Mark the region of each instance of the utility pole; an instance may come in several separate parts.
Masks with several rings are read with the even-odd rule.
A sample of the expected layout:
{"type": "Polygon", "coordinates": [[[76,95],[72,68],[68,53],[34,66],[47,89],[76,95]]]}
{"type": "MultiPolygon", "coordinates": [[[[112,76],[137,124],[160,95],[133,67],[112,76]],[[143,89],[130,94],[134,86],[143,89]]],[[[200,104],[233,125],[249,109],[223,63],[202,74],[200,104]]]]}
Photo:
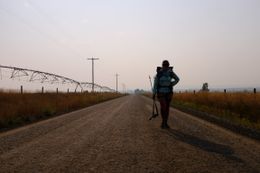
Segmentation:
{"type": "Polygon", "coordinates": [[[99,60],[99,58],[97,58],[91,57],[93,58],[89,58],[86,60],[91,60],[92,62],[92,92],[94,92],[94,62],[95,60],[99,60]]]}
{"type": "Polygon", "coordinates": [[[123,82],[122,84],[122,88],[124,95],[126,92],[126,86],[123,82]]]}
{"type": "Polygon", "coordinates": [[[118,92],[118,78],[119,74],[116,74],[116,92],[118,92]]]}

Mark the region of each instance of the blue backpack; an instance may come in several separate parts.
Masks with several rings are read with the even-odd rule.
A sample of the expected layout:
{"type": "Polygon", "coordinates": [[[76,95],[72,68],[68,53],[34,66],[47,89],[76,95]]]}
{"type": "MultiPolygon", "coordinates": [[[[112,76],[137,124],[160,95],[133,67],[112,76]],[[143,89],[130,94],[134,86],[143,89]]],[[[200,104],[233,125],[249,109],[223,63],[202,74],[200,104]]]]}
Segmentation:
{"type": "Polygon", "coordinates": [[[162,69],[161,67],[157,67],[157,78],[158,82],[157,89],[158,92],[160,88],[167,88],[171,91],[173,90],[172,79],[174,75],[173,72],[173,67],[169,67],[169,69],[167,71],[162,69]]]}

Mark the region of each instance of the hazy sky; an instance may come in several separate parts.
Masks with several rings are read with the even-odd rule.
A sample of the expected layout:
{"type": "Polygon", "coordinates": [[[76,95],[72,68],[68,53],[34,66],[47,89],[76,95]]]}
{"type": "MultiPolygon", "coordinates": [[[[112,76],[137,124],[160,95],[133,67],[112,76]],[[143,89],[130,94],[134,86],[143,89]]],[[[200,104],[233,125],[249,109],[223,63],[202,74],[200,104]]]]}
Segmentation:
{"type": "Polygon", "coordinates": [[[174,65],[174,70],[181,80],[176,89],[200,88],[203,82],[208,82],[210,88],[229,87],[260,87],[259,69],[260,65],[260,0],[254,0],[90,0],[0,0],[0,64],[40,70],[66,76],[81,81],[91,81],[91,62],[85,59],[93,56],[101,59],[95,63],[96,83],[115,88],[115,74],[119,73],[120,88],[123,82],[128,89],[142,88],[150,89],[148,75],[154,76],[156,67],[161,64],[162,60],[167,59],[174,65]]]}

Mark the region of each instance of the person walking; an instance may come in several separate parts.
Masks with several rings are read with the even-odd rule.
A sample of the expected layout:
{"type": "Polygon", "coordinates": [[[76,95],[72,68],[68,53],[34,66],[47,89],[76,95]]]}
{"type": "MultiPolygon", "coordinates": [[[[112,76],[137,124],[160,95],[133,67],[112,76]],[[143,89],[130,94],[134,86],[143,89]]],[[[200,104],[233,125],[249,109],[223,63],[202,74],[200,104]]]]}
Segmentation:
{"type": "Polygon", "coordinates": [[[170,103],[172,99],[173,93],[173,87],[178,83],[180,79],[179,78],[173,71],[173,67],[170,67],[169,61],[168,60],[164,60],[162,63],[162,67],[157,67],[157,73],[154,79],[153,94],[153,99],[155,99],[157,93],[157,97],[160,103],[161,113],[162,121],[161,128],[166,129],[170,128],[168,124],[169,111],[170,103]]]}

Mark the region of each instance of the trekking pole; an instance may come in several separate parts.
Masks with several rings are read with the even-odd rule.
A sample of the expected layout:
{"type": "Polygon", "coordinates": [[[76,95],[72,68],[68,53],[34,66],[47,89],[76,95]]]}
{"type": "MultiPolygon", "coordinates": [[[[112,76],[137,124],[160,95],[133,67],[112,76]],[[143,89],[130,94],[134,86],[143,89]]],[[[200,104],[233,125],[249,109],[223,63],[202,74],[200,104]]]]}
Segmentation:
{"type": "MultiPolygon", "coordinates": [[[[158,115],[158,109],[156,103],[155,97],[153,97],[153,110],[152,115],[149,119],[149,120],[153,120],[152,119],[157,117],[158,115]]],[[[152,81],[151,82],[151,77],[149,76],[150,83],[152,92],[153,92],[152,81]]]]}

